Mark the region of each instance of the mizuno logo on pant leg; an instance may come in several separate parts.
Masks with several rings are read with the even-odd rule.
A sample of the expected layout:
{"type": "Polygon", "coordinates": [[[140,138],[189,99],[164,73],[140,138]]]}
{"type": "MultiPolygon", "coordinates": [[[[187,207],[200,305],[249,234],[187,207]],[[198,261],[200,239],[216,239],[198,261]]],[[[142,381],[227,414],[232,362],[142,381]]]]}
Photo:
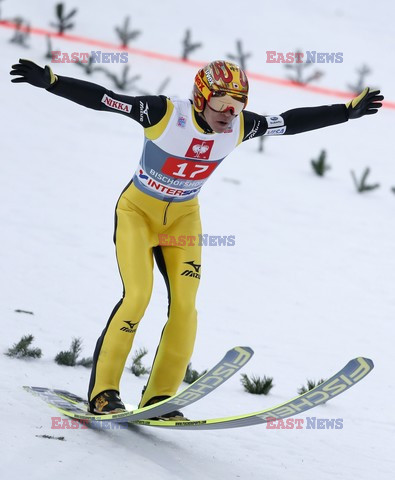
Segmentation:
{"type": "Polygon", "coordinates": [[[135,333],[137,329],[136,325],[138,325],[138,322],[134,323],[130,321],[124,321],[122,322],[126,323],[127,327],[125,326],[121,328],[119,329],[127,333],[135,333]]]}
{"type": "Polygon", "coordinates": [[[194,270],[188,269],[181,273],[181,276],[193,277],[194,278],[200,279],[200,271],[201,265],[197,264],[194,263],[194,261],[191,261],[187,262],[183,262],[193,267],[194,270]]]}

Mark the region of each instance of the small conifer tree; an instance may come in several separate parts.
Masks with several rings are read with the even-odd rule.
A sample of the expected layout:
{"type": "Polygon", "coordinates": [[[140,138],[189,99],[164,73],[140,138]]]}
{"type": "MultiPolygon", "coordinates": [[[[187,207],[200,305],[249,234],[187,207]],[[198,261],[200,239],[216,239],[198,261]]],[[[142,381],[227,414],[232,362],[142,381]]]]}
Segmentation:
{"type": "Polygon", "coordinates": [[[268,377],[264,376],[263,378],[253,375],[249,378],[247,374],[241,374],[241,382],[245,390],[246,391],[252,394],[262,394],[267,395],[274,386],[272,377],[268,377]]]}
{"type": "Polygon", "coordinates": [[[62,2],[55,5],[55,11],[57,19],[57,23],[51,22],[51,26],[55,27],[60,35],[61,35],[67,30],[74,28],[74,23],[70,22],[71,18],[77,13],[76,7],[67,14],[65,12],[65,6],[62,2]]]}
{"type": "Polygon", "coordinates": [[[13,358],[41,358],[42,354],[41,349],[37,348],[29,348],[34,339],[33,335],[24,335],[18,343],[14,344],[13,347],[8,349],[6,355],[13,358]]]}
{"type": "Polygon", "coordinates": [[[374,190],[380,187],[379,183],[367,185],[367,178],[370,172],[370,168],[366,168],[360,180],[358,181],[354,172],[355,171],[351,171],[351,174],[356,188],[359,193],[362,193],[374,190]]]}
{"type": "Polygon", "coordinates": [[[30,24],[26,22],[26,25],[24,25],[24,19],[20,17],[16,17],[14,20],[15,25],[14,36],[8,42],[16,44],[25,48],[29,48],[27,41],[30,35],[30,24]]]}
{"type": "Polygon", "coordinates": [[[301,395],[308,392],[313,389],[317,386],[321,384],[326,380],[322,379],[321,379],[317,381],[309,379],[307,379],[307,381],[306,385],[303,385],[297,390],[299,395],[301,395]]]}
{"type": "Polygon", "coordinates": [[[136,75],[131,77],[128,77],[130,67],[129,65],[125,65],[120,76],[120,77],[110,71],[104,67],[100,67],[106,76],[112,80],[116,88],[122,91],[130,90],[135,89],[135,82],[139,80],[141,77],[140,75],[136,75]]]}
{"type": "Polygon", "coordinates": [[[66,351],[62,351],[57,354],[55,358],[55,362],[60,365],[73,366],[79,365],[84,366],[88,368],[92,366],[93,362],[92,358],[88,357],[89,358],[84,358],[78,361],[78,358],[82,350],[82,339],[78,338],[73,338],[70,349],[66,351]]]}
{"type": "Polygon", "coordinates": [[[204,370],[204,371],[200,373],[192,368],[192,364],[190,363],[189,363],[186,371],[185,376],[183,381],[186,383],[191,384],[207,372],[207,370],[204,370]]]}
{"type": "Polygon", "coordinates": [[[331,169],[330,164],[329,166],[326,162],[327,155],[325,150],[321,150],[320,154],[317,160],[311,160],[311,164],[315,173],[319,176],[323,177],[327,171],[331,169]]]}
{"type": "Polygon", "coordinates": [[[121,42],[122,47],[124,48],[128,47],[130,41],[135,39],[136,38],[141,34],[141,30],[129,30],[130,17],[129,16],[125,18],[124,23],[122,27],[115,27],[115,30],[121,42]]]}
{"type": "Polygon", "coordinates": [[[241,40],[237,40],[236,43],[236,47],[237,53],[235,54],[227,54],[227,57],[232,61],[233,61],[240,66],[242,70],[246,70],[246,62],[249,57],[253,54],[244,52],[243,45],[241,40]]]}
{"type": "Polygon", "coordinates": [[[190,53],[197,49],[201,47],[203,45],[200,43],[192,43],[191,40],[191,30],[187,28],[186,33],[183,42],[183,46],[182,59],[184,60],[188,60],[190,53]]]}
{"type": "Polygon", "coordinates": [[[130,367],[131,371],[134,375],[138,377],[142,375],[148,374],[150,373],[150,369],[143,366],[142,362],[142,358],[149,352],[146,348],[142,348],[137,350],[134,354],[132,358],[132,366],[130,367]]]}

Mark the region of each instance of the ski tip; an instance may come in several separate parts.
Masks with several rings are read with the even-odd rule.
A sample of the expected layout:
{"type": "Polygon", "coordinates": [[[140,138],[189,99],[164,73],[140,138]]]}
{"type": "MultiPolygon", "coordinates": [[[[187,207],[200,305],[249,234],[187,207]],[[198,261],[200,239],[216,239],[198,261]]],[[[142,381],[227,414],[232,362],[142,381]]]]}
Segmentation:
{"type": "Polygon", "coordinates": [[[254,353],[253,349],[251,347],[247,346],[237,346],[230,350],[233,351],[235,350],[238,351],[242,350],[247,352],[252,356],[254,353]]]}
{"type": "Polygon", "coordinates": [[[362,357],[357,357],[356,360],[360,361],[360,364],[362,360],[362,362],[366,362],[370,367],[372,369],[374,368],[374,364],[373,360],[370,359],[366,357],[364,357],[360,356],[362,357]]]}
{"type": "Polygon", "coordinates": [[[355,371],[354,376],[357,375],[360,379],[370,373],[374,368],[374,364],[372,360],[366,357],[361,356],[351,359],[344,368],[349,371],[355,371]]]}

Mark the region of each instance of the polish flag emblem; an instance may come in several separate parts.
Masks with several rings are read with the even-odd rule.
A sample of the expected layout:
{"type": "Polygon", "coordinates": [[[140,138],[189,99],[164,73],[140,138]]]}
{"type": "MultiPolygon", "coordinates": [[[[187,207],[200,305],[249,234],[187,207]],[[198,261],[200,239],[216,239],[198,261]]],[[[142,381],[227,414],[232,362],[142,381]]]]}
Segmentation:
{"type": "Polygon", "coordinates": [[[192,148],[193,151],[196,156],[198,157],[205,154],[209,149],[209,146],[204,144],[200,145],[194,145],[192,148]]]}
{"type": "Polygon", "coordinates": [[[191,143],[185,155],[186,157],[190,158],[209,159],[210,155],[214,142],[214,140],[202,140],[194,138],[191,143]]]}

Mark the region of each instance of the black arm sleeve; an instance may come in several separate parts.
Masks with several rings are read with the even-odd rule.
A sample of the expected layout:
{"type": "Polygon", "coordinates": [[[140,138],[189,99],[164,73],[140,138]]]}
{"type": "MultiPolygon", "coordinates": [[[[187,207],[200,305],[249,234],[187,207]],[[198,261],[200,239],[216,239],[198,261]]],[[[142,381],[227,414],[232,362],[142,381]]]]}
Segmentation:
{"type": "Polygon", "coordinates": [[[346,122],[349,118],[346,106],[342,104],[315,107],[299,108],[290,110],[285,112],[280,115],[269,115],[265,116],[247,111],[243,112],[244,124],[244,136],[243,141],[263,135],[292,135],[346,122]]]}
{"type": "Polygon", "coordinates": [[[73,78],[58,76],[58,80],[53,87],[48,89],[49,92],[77,103],[91,109],[100,110],[124,114],[140,123],[144,127],[146,128],[156,124],[163,118],[167,110],[167,100],[165,96],[130,96],[117,94],[99,85],[73,78]]]}
{"type": "Polygon", "coordinates": [[[303,108],[299,108],[287,111],[280,115],[284,119],[284,123],[287,127],[285,134],[288,135],[296,134],[329,126],[346,122],[349,118],[346,106],[343,104],[337,104],[335,105],[303,108]]]}

